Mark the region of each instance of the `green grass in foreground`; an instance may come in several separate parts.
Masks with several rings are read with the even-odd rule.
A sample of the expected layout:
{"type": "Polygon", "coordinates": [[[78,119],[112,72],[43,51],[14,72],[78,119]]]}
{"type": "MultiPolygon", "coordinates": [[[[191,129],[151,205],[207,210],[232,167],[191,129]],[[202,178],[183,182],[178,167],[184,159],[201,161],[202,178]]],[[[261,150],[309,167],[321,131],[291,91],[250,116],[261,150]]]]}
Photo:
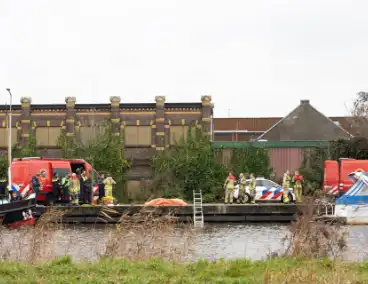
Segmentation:
{"type": "Polygon", "coordinates": [[[107,259],[94,263],[72,263],[69,257],[65,257],[49,263],[33,265],[7,262],[0,263],[0,283],[111,283],[191,283],[263,283],[336,283],[368,283],[368,262],[356,264],[350,264],[325,260],[274,259],[266,261],[250,261],[246,260],[232,261],[221,261],[213,262],[201,261],[191,264],[184,264],[154,260],[142,262],[131,262],[120,260],[107,259]]]}

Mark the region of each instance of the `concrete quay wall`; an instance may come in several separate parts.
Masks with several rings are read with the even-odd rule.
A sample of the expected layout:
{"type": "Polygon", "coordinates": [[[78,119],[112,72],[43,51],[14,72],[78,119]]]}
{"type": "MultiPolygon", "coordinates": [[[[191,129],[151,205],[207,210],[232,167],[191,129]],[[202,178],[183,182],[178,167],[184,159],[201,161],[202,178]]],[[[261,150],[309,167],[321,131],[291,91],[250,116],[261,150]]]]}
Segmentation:
{"type": "MultiPolygon", "coordinates": [[[[122,214],[134,215],[140,212],[151,212],[158,216],[171,214],[183,222],[191,222],[193,215],[193,209],[192,205],[184,206],[174,206],[146,207],[142,205],[130,205],[126,204],[112,207],[113,211],[108,213],[112,219],[104,218],[101,212],[102,206],[74,207],[67,206],[57,207],[48,207],[38,206],[35,210],[35,215],[39,217],[50,209],[54,209],[59,214],[63,216],[57,220],[64,223],[100,223],[106,220],[110,223],[118,222],[122,214]]],[[[289,222],[295,220],[297,215],[302,212],[303,205],[287,204],[235,204],[231,205],[219,204],[203,204],[204,222],[289,222]]]]}

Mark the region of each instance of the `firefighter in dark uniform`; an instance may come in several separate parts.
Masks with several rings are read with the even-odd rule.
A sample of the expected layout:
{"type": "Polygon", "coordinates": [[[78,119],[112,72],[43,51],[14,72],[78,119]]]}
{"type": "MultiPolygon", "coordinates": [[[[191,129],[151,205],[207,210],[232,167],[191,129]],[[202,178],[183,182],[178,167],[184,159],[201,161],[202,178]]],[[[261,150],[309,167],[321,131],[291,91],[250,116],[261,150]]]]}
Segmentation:
{"type": "Polygon", "coordinates": [[[84,200],[86,204],[92,204],[92,182],[91,178],[85,175],[83,178],[84,180],[84,200]]]}
{"type": "MultiPolygon", "coordinates": [[[[80,173],[79,176],[79,183],[80,187],[79,194],[79,202],[83,204],[84,203],[85,203],[84,197],[85,199],[85,194],[84,183],[86,179],[86,175],[85,171],[81,171],[80,168],[78,172],[80,173]]],[[[78,173],[77,174],[78,176],[78,173]]]]}
{"type": "Polygon", "coordinates": [[[104,174],[101,174],[98,179],[98,185],[99,199],[99,203],[101,204],[103,203],[103,199],[105,196],[105,186],[104,182],[105,178],[104,174]]]}
{"type": "Polygon", "coordinates": [[[4,178],[0,178],[0,199],[7,199],[9,198],[8,191],[8,183],[7,178],[3,177],[4,178]]]}
{"type": "Polygon", "coordinates": [[[61,188],[60,179],[57,173],[54,173],[53,175],[52,184],[53,202],[54,202],[60,199],[61,188]]]}

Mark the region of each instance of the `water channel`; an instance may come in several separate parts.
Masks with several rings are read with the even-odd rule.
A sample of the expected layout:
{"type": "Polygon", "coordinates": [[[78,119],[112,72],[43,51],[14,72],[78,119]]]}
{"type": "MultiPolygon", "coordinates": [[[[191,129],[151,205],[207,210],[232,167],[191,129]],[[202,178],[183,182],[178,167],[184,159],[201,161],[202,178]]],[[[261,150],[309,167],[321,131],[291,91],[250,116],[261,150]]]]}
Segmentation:
{"type": "MultiPolygon", "coordinates": [[[[197,232],[193,238],[193,242],[192,253],[189,259],[207,259],[211,260],[223,258],[228,259],[240,258],[263,259],[273,252],[282,251],[285,246],[283,239],[288,231],[288,225],[282,224],[206,224],[205,228],[196,230],[197,232]]],[[[72,256],[74,260],[92,260],[98,258],[98,253],[102,251],[106,244],[108,237],[108,231],[106,226],[77,225],[73,226],[68,226],[57,232],[57,235],[52,237],[52,254],[59,256],[68,254],[72,256]]],[[[368,238],[368,226],[352,226],[344,228],[349,231],[348,240],[348,250],[343,254],[343,258],[350,261],[355,261],[365,259],[368,255],[368,248],[366,245],[368,238]]],[[[1,230],[1,251],[9,250],[15,259],[14,253],[21,254],[22,246],[26,246],[22,230],[1,230]],[[19,252],[13,252],[18,248],[19,252]]]]}

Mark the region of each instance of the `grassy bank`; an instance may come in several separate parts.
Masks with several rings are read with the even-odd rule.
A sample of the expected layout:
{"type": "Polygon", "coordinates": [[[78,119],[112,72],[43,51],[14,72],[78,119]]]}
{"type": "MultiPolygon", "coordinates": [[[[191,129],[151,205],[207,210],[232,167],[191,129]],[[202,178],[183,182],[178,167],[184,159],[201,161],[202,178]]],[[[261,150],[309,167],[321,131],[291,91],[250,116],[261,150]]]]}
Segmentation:
{"type": "MultiPolygon", "coordinates": [[[[275,258],[262,261],[218,261],[214,262],[202,261],[184,264],[195,250],[195,243],[198,231],[189,226],[180,224],[170,215],[158,217],[152,212],[143,210],[132,216],[124,214],[116,226],[108,226],[103,230],[96,230],[92,227],[88,229],[88,233],[68,228],[54,222],[56,213],[51,211],[43,215],[34,227],[29,227],[14,231],[0,229],[0,283],[206,283],[342,283],[368,283],[368,261],[358,264],[354,264],[328,260],[326,257],[337,260],[346,247],[346,236],[343,230],[336,226],[312,222],[313,210],[312,206],[289,226],[289,231],[282,242],[288,243],[285,251],[271,253],[275,258]],[[74,263],[69,255],[86,257],[74,263]],[[64,258],[54,258],[63,254],[64,258]],[[90,262],[83,262],[85,258],[90,262]]],[[[114,209],[106,208],[101,213],[101,218],[109,219],[109,213],[114,209]]]]}
{"type": "Polygon", "coordinates": [[[201,261],[190,264],[186,264],[156,260],[133,262],[109,259],[101,260],[96,263],[72,263],[70,258],[66,257],[44,264],[29,264],[5,262],[0,264],[0,283],[136,283],[229,283],[345,283],[368,283],[368,262],[356,264],[348,264],[340,262],[333,262],[326,260],[274,259],[263,261],[250,261],[246,260],[232,261],[221,261],[213,262],[201,261]]]}

